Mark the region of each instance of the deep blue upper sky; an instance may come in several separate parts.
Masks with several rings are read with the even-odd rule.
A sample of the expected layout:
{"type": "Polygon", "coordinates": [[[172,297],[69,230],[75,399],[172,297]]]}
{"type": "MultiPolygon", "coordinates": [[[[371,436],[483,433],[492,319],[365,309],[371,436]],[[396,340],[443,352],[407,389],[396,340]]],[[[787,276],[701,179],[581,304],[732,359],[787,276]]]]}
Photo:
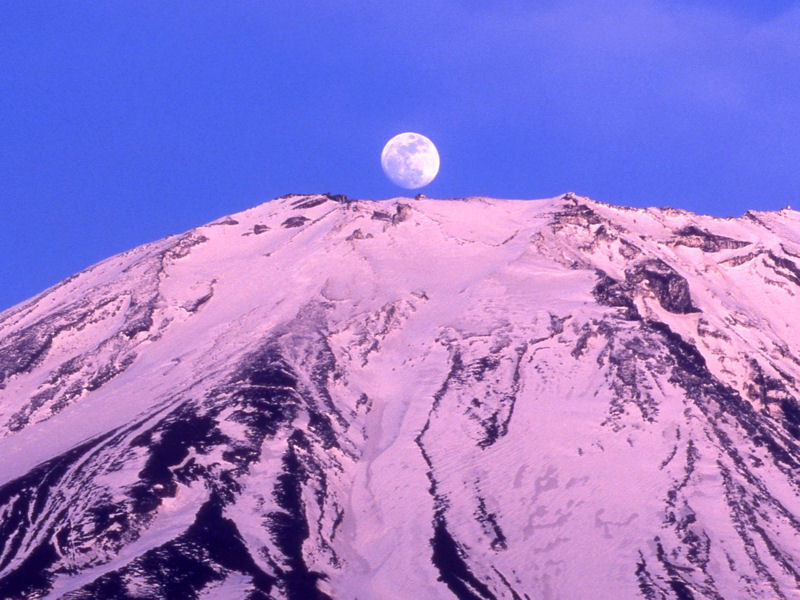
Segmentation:
{"type": "Polygon", "coordinates": [[[379,157],[384,142],[407,129],[425,134],[439,146],[441,174],[424,192],[431,197],[478,196],[537,198],[573,191],[607,202],[637,206],[668,205],[724,216],[800,202],[800,2],[735,0],[492,0],[412,0],[368,3],[348,0],[118,1],[0,0],[0,310],[107,256],[289,192],[331,192],[376,199],[408,193],[392,185],[381,172],[379,157]]]}

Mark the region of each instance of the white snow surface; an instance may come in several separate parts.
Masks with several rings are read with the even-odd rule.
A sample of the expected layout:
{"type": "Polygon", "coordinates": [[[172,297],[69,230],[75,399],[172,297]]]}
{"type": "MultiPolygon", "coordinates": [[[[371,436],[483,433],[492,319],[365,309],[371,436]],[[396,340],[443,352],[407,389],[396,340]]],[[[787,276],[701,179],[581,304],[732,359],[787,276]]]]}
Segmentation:
{"type": "Polygon", "coordinates": [[[796,598],[800,583],[800,332],[800,212],[787,210],[720,219],[672,209],[614,207],[570,194],[543,200],[397,198],[378,202],[293,194],[108,259],[0,315],[0,596],[56,599],[169,597],[167,554],[186,556],[210,568],[180,589],[185,598],[488,599],[539,600],[796,598]],[[233,527],[249,558],[227,558],[198,524],[217,506],[221,533],[233,527]],[[252,375],[267,353],[287,381],[252,375]],[[24,576],[38,547],[53,549],[35,575],[24,576]],[[299,540],[297,553],[279,532],[285,514],[299,540]],[[255,392],[271,395],[264,405],[247,403],[255,392]],[[180,422],[192,424],[179,442],[180,422]]]}

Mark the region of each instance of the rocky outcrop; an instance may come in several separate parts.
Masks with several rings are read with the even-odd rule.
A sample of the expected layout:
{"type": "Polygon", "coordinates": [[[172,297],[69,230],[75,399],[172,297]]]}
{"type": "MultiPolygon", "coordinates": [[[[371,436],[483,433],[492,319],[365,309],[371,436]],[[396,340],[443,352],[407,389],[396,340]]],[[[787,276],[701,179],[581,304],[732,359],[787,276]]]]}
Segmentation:
{"type": "Polygon", "coordinates": [[[697,308],[692,305],[688,282],[671,267],[659,259],[649,259],[634,265],[626,271],[626,281],[632,286],[639,286],[646,283],[648,291],[653,294],[664,309],[672,313],[681,314],[698,312],[697,308]]]}
{"type": "Polygon", "coordinates": [[[708,252],[713,253],[728,249],[736,249],[748,246],[750,242],[740,240],[736,240],[729,237],[713,234],[693,225],[681,228],[676,232],[672,244],[694,248],[698,248],[704,252],[708,252]]]}

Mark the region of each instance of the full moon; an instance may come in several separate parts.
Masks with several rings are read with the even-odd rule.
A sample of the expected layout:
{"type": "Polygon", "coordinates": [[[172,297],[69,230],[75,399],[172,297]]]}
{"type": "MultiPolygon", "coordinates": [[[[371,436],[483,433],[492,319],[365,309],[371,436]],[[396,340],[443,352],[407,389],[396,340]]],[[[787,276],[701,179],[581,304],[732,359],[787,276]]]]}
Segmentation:
{"type": "Polygon", "coordinates": [[[381,156],[382,168],[389,179],[399,186],[409,189],[420,188],[430,183],[436,176],[439,170],[440,162],[438,151],[430,139],[418,133],[408,132],[396,135],[387,142],[383,149],[381,156]]]}

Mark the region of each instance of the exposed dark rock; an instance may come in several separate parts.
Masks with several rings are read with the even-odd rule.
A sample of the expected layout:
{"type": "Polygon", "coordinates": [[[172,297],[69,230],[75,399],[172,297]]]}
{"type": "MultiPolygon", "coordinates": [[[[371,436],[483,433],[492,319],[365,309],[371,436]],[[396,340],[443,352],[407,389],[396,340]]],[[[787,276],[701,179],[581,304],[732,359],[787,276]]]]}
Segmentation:
{"type": "Polygon", "coordinates": [[[639,256],[642,252],[638,247],[631,243],[624,240],[620,240],[619,252],[621,256],[627,259],[633,259],[639,256]]]}
{"type": "Polygon", "coordinates": [[[800,440],[800,403],[795,399],[791,397],[788,397],[781,399],[780,404],[784,417],[784,423],[787,430],[794,438],[800,440]]]}
{"type": "Polygon", "coordinates": [[[296,216],[294,217],[290,217],[285,220],[282,224],[283,227],[288,228],[299,227],[311,220],[304,216],[296,216]]]}
{"type": "Polygon", "coordinates": [[[446,520],[439,515],[434,522],[434,535],[431,541],[433,552],[432,562],[439,572],[441,579],[459,600],[498,600],[487,585],[475,577],[465,560],[466,553],[456,542],[448,530],[446,520]]]}
{"type": "MultiPolygon", "coordinates": [[[[721,411],[733,417],[738,425],[757,446],[762,446],[771,454],[776,465],[780,468],[789,467],[793,469],[800,467],[800,462],[796,456],[800,448],[793,446],[791,452],[787,450],[787,445],[792,445],[792,439],[781,436],[757,415],[751,403],[744,400],[738,392],[717,379],[708,370],[705,359],[696,347],[671,330],[665,323],[654,321],[647,321],[646,326],[662,335],[674,363],[675,372],[672,380],[684,389],[686,393],[707,416],[712,424],[716,423],[715,418],[721,411]]],[[[738,465],[745,469],[744,462],[735,446],[731,442],[721,426],[712,425],[724,448],[738,465]]],[[[785,508],[781,507],[782,512],[789,514],[785,508]]],[[[800,529],[800,521],[796,522],[800,529]]]]}
{"type": "Polygon", "coordinates": [[[406,220],[411,216],[412,212],[410,205],[402,203],[398,203],[395,207],[395,211],[394,214],[381,210],[374,210],[371,217],[374,220],[384,221],[395,225],[406,220]]]}
{"type": "Polygon", "coordinates": [[[302,496],[302,485],[308,482],[310,476],[301,456],[309,444],[300,430],[293,432],[289,446],[282,459],[283,469],[274,492],[274,498],[282,510],[273,512],[268,516],[270,532],[276,545],[286,559],[286,566],[278,568],[284,589],[288,600],[332,600],[318,589],[317,582],[321,579],[327,578],[324,574],[310,571],[305,563],[302,547],[310,532],[302,496]]]}
{"type": "Polygon", "coordinates": [[[624,308],[624,317],[629,320],[638,320],[640,317],[632,297],[632,292],[626,284],[610,277],[603,270],[598,270],[596,273],[598,277],[598,281],[592,291],[593,295],[598,302],[603,305],[624,308]]]}
{"type": "Polygon", "coordinates": [[[744,241],[710,233],[693,225],[682,228],[676,232],[676,237],[672,242],[676,245],[681,245],[694,248],[698,248],[705,252],[713,253],[725,249],[735,249],[750,245],[751,242],[744,241]]]}
{"type": "Polygon", "coordinates": [[[50,315],[6,338],[3,345],[0,349],[0,386],[8,378],[14,375],[30,371],[42,360],[50,348],[54,338],[59,332],[80,322],[86,318],[89,310],[81,309],[73,311],[66,311],[50,315]]]}
{"type": "Polygon", "coordinates": [[[565,194],[564,199],[567,201],[561,210],[554,213],[553,224],[560,225],[572,224],[587,227],[587,226],[601,223],[603,220],[598,214],[585,204],[580,202],[575,196],[565,194]]]}
{"type": "Polygon", "coordinates": [[[254,448],[259,448],[262,440],[267,436],[274,436],[282,426],[291,424],[299,411],[301,400],[297,392],[297,376],[284,360],[277,347],[268,343],[264,348],[246,358],[238,372],[234,377],[230,386],[222,388],[218,393],[223,396],[229,395],[236,409],[228,419],[249,426],[252,430],[251,438],[254,448]]]}
{"type": "Polygon", "coordinates": [[[221,220],[211,223],[212,226],[228,226],[240,224],[237,220],[229,216],[221,220]]]}
{"type": "Polygon", "coordinates": [[[392,223],[395,224],[402,222],[406,220],[411,216],[412,212],[410,205],[401,203],[398,203],[396,207],[396,211],[392,218],[392,223]]]}
{"type": "Polygon", "coordinates": [[[486,505],[485,498],[479,497],[477,509],[475,513],[475,518],[484,527],[484,532],[492,538],[490,545],[491,549],[495,551],[507,550],[507,539],[498,522],[498,518],[496,514],[488,511],[486,505]]]}
{"type": "Polygon", "coordinates": [[[262,234],[270,229],[267,225],[261,224],[255,224],[253,228],[253,234],[258,235],[262,234]]]}
{"type": "Polygon", "coordinates": [[[254,590],[247,598],[263,600],[268,600],[277,579],[266,573],[257,565],[248,551],[234,523],[223,516],[223,502],[213,495],[199,508],[194,523],[182,534],[173,540],[138,557],[121,569],[107,573],[69,596],[70,600],[136,600],[142,597],[139,593],[131,593],[123,583],[124,579],[131,576],[139,578],[144,586],[156,592],[153,598],[176,599],[197,597],[197,592],[210,583],[222,581],[230,571],[241,573],[251,578],[254,590]]]}
{"type": "Polygon", "coordinates": [[[697,334],[702,337],[710,337],[728,342],[730,342],[730,336],[722,331],[714,327],[705,319],[701,317],[698,319],[697,328],[697,334]]]}
{"type": "Polygon", "coordinates": [[[781,403],[787,400],[793,399],[784,382],[765,373],[762,367],[755,359],[750,359],[751,379],[746,385],[747,394],[751,399],[756,401],[765,406],[770,404],[781,403]]]}
{"type": "Polygon", "coordinates": [[[11,599],[42,598],[52,583],[53,578],[48,569],[58,560],[58,555],[51,543],[45,541],[28,553],[24,561],[11,572],[0,579],[0,597],[11,599]]]}
{"type": "Polygon", "coordinates": [[[11,416],[8,421],[8,427],[10,431],[18,431],[24,428],[30,421],[33,415],[43,406],[54,399],[58,392],[58,388],[52,387],[41,391],[31,396],[30,400],[14,413],[11,416]]]}
{"type": "Polygon", "coordinates": [[[155,306],[149,303],[145,304],[138,304],[132,301],[129,311],[131,317],[120,331],[121,334],[130,339],[134,337],[138,334],[148,332],[153,326],[153,314],[155,310],[155,306]]]}
{"type": "Polygon", "coordinates": [[[654,399],[648,380],[648,374],[658,370],[657,347],[645,337],[635,336],[617,340],[613,327],[601,322],[598,326],[598,335],[605,337],[606,345],[599,360],[607,360],[609,376],[609,388],[613,393],[608,408],[608,415],[601,424],[609,426],[616,431],[623,429],[622,418],[630,408],[636,408],[643,422],[654,423],[659,412],[659,403],[654,399]]]}
{"type": "Polygon", "coordinates": [[[388,212],[382,211],[373,211],[371,219],[375,220],[379,220],[388,222],[392,222],[392,216],[388,212]]]}
{"type": "Polygon", "coordinates": [[[550,317],[549,332],[551,336],[557,335],[563,333],[564,329],[564,324],[567,320],[571,318],[571,314],[563,317],[558,317],[557,315],[551,314],[548,316],[550,317]]]}
{"type": "Polygon", "coordinates": [[[676,272],[675,270],[660,259],[649,259],[630,268],[626,271],[626,281],[631,284],[638,285],[646,281],[648,285],[649,290],[653,292],[663,308],[670,312],[680,314],[699,312],[692,303],[687,280],[676,272]]]}
{"type": "Polygon", "coordinates": [[[171,468],[183,462],[192,449],[199,454],[206,454],[213,446],[223,444],[227,439],[219,432],[215,420],[209,415],[199,415],[192,411],[189,406],[185,406],[175,412],[171,418],[161,422],[156,429],[152,429],[138,436],[132,443],[136,446],[144,446],[148,448],[148,458],[144,468],[139,472],[139,480],[129,493],[133,501],[133,511],[137,513],[151,512],[159,506],[164,498],[174,496],[177,490],[177,483],[171,468]]]}
{"type": "Polygon", "coordinates": [[[48,410],[44,416],[51,416],[59,412],[77,398],[88,392],[96,390],[126,370],[135,360],[137,356],[136,352],[130,352],[125,354],[115,353],[98,364],[90,358],[84,355],[76,356],[60,365],[37,390],[8,420],[8,426],[11,431],[17,431],[29,424],[39,410],[44,407],[48,410]]]}
{"type": "Polygon", "coordinates": [[[774,265],[773,271],[796,285],[800,286],[800,268],[791,260],[787,258],[779,256],[770,250],[767,255],[774,265]]]}
{"type": "MultiPolygon", "coordinates": [[[[174,261],[188,256],[194,247],[209,241],[206,236],[191,232],[180,237],[177,242],[164,252],[164,257],[174,261]]],[[[238,224],[238,222],[232,219],[217,223],[221,225],[238,224]]]]}
{"type": "Polygon", "coordinates": [[[137,356],[136,353],[131,353],[121,358],[118,362],[112,362],[102,365],[98,370],[86,384],[84,388],[88,391],[93,391],[98,389],[106,383],[127,369],[135,360],[137,356]]]}
{"type": "Polygon", "coordinates": [[[312,208],[319,205],[323,204],[330,199],[326,196],[315,197],[308,199],[302,199],[292,203],[292,206],[296,209],[305,209],[312,208]]]}
{"type": "Polygon", "coordinates": [[[734,256],[725,260],[721,261],[720,260],[720,264],[728,264],[732,266],[739,266],[754,259],[763,253],[759,251],[757,252],[753,252],[743,255],[738,256],[734,256]]]}
{"type": "MultiPolygon", "coordinates": [[[[113,435],[113,431],[102,436],[86,442],[36,467],[25,475],[0,486],[0,507],[3,517],[0,521],[0,571],[6,569],[20,548],[23,540],[37,524],[53,491],[70,469],[74,468],[86,455],[113,435]]],[[[48,589],[53,578],[50,570],[59,557],[53,545],[55,530],[51,527],[43,539],[28,555],[26,559],[0,579],[0,598],[35,598],[48,589]]],[[[57,523],[64,515],[56,515],[57,523]]]]}
{"type": "Polygon", "coordinates": [[[213,297],[214,294],[213,289],[207,293],[200,297],[188,303],[183,307],[187,312],[191,313],[195,313],[213,297]]]}

